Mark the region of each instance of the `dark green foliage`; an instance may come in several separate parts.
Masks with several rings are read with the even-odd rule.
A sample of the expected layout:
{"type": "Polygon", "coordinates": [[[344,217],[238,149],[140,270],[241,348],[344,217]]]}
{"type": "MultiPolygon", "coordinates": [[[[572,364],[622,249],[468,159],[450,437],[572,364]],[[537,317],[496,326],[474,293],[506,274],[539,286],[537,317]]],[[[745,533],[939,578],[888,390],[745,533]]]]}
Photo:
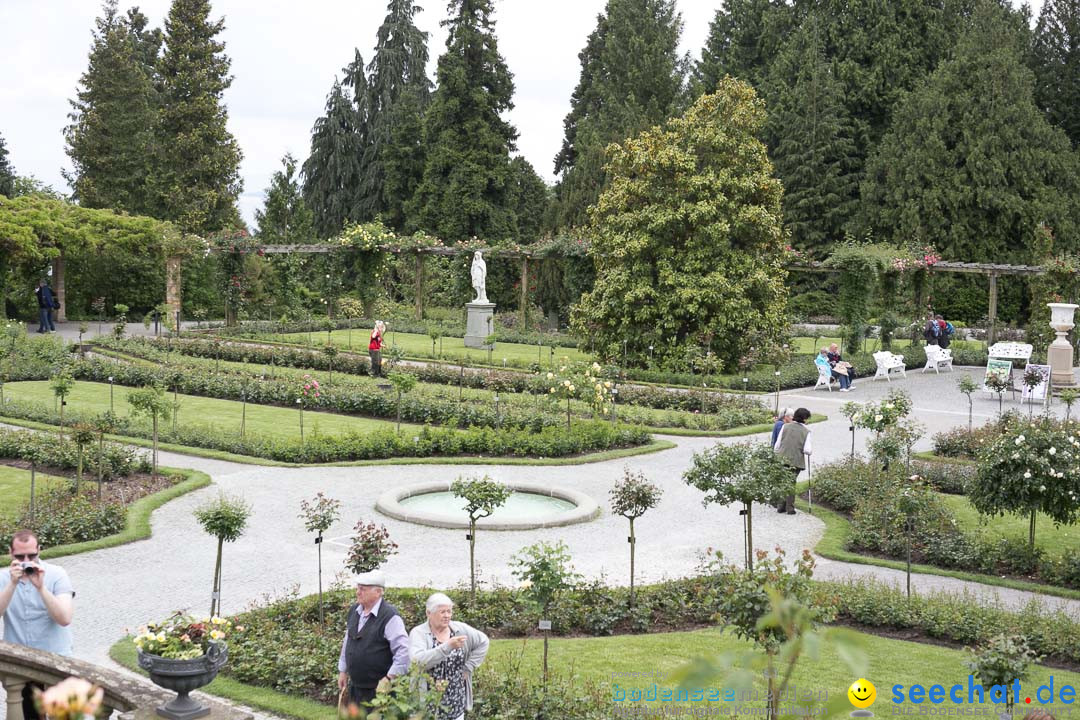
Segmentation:
{"type": "Polygon", "coordinates": [[[1033,76],[1021,63],[1025,34],[1004,11],[981,3],[954,54],[898,106],[892,127],[869,164],[862,188],[864,223],[880,238],[903,241],[915,238],[933,244],[943,256],[954,260],[1010,262],[1029,262],[1037,225],[1045,221],[1059,237],[1072,239],[1078,213],[1076,199],[1080,186],[1080,170],[1065,133],[1049,125],[1032,100],[1033,76]]]}
{"type": "Polygon", "coordinates": [[[357,115],[351,99],[336,78],[327,99],[325,115],[316,120],[312,133],[310,155],[303,165],[303,198],[314,214],[316,235],[323,240],[338,234],[349,220],[358,220],[354,197],[359,186],[361,153],[363,147],[358,129],[357,115]]]}
{"type": "Polygon", "coordinates": [[[1036,86],[1035,93],[1036,101],[1040,108],[1044,109],[1048,120],[1065,131],[1075,147],[1080,143],[1080,31],[1080,0],[1044,0],[1034,34],[1033,52],[1035,59],[1036,86]]]}
{"type": "Polygon", "coordinates": [[[843,238],[845,228],[858,208],[859,157],[855,144],[855,131],[845,106],[843,88],[836,76],[834,64],[824,56],[823,31],[816,16],[811,16],[801,28],[790,36],[770,68],[764,85],[769,114],[765,132],[777,174],[784,186],[783,208],[785,225],[791,230],[791,244],[801,250],[822,251],[843,238]]]}
{"type": "Polygon", "coordinates": [[[226,128],[227,112],[223,102],[223,93],[231,85],[230,60],[224,53],[224,44],[216,38],[224,28],[224,20],[210,21],[210,0],[173,0],[165,26],[165,51],[158,65],[161,108],[155,130],[153,168],[149,179],[159,202],[155,217],[172,220],[185,232],[204,234],[240,225],[235,202],[243,186],[238,170],[242,155],[236,140],[226,128]]]}
{"type": "Polygon", "coordinates": [[[571,110],[564,120],[565,135],[562,147],[555,160],[555,172],[561,175],[556,191],[555,226],[566,227],[585,224],[587,208],[596,202],[607,181],[604,150],[609,143],[622,141],[669,118],[679,107],[685,72],[677,49],[683,23],[673,0],[609,0],[580,55],[581,74],[571,99],[571,110]]]}
{"type": "Polygon", "coordinates": [[[76,98],[72,102],[71,125],[65,129],[67,151],[75,170],[65,176],[74,189],[74,197],[85,207],[121,210],[135,214],[151,214],[156,207],[147,179],[154,152],[154,127],[159,109],[155,63],[162,43],[160,30],[145,30],[148,19],[134,8],[126,16],[118,15],[116,0],[105,0],[102,17],[97,19],[87,70],[81,76],[76,98]]]}
{"type": "Polygon", "coordinates": [[[296,161],[289,153],[282,158],[283,169],[273,173],[270,186],[267,188],[264,208],[255,211],[255,219],[258,226],[258,239],[261,244],[303,244],[315,242],[313,214],[302,198],[298,181],[295,177],[296,161]]]}
{"type": "Polygon", "coordinates": [[[95,502],[83,495],[73,498],[69,487],[56,487],[38,495],[35,500],[35,514],[31,517],[28,504],[14,516],[0,519],[0,546],[10,548],[12,535],[20,529],[29,529],[36,533],[41,547],[54,547],[74,543],[95,540],[124,531],[126,523],[126,508],[120,502],[95,502]]]}
{"type": "MultiPolygon", "coordinates": [[[[1,429],[0,434],[0,458],[25,459],[33,457],[40,467],[70,470],[78,467],[77,449],[73,444],[65,443],[58,444],[49,436],[34,432],[1,429]]],[[[150,468],[149,459],[128,446],[111,443],[104,444],[102,456],[102,476],[107,480],[117,477],[124,477],[136,472],[148,472],[150,468]]],[[[85,454],[84,465],[88,473],[97,476],[97,448],[85,454]]]]}
{"type": "Polygon", "coordinates": [[[700,58],[695,65],[691,86],[696,95],[714,92],[725,75],[730,75],[759,87],[792,22],[791,6],[781,0],[726,0],[711,21],[708,36],[700,58]]]}
{"type": "Polygon", "coordinates": [[[408,226],[423,229],[449,242],[477,238],[499,241],[518,237],[517,218],[510,205],[511,193],[510,152],[514,150],[517,131],[501,116],[512,108],[513,78],[498,50],[494,27],[492,0],[451,0],[449,20],[443,22],[449,29],[446,50],[437,63],[437,88],[424,117],[424,143],[427,149],[423,179],[408,206],[408,226]]]}
{"type": "Polygon", "coordinates": [[[527,244],[539,239],[551,199],[548,186],[525,157],[517,156],[510,161],[510,183],[509,200],[510,206],[517,218],[518,236],[521,243],[527,244]]]}
{"type": "Polygon", "coordinates": [[[8,197],[12,197],[14,192],[16,174],[8,158],[9,152],[2,136],[0,136],[0,194],[8,197]]]}

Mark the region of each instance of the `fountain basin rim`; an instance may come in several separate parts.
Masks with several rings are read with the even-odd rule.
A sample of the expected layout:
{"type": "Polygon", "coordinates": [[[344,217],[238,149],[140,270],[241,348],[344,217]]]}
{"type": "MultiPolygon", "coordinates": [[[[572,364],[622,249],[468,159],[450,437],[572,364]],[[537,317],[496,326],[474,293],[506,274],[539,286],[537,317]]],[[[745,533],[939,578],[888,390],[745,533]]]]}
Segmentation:
{"type": "MultiPolygon", "coordinates": [[[[497,519],[497,512],[491,517],[480,519],[477,524],[477,529],[502,531],[538,529],[564,526],[588,521],[600,516],[600,507],[594,499],[579,491],[528,482],[505,483],[512,491],[551,497],[571,502],[575,507],[540,521],[501,521],[497,519]]],[[[429,481],[389,490],[380,495],[376,503],[376,509],[389,517],[411,523],[450,529],[469,529],[467,520],[460,521],[447,519],[444,515],[407,508],[401,504],[401,500],[418,495],[450,491],[451,481],[429,481]]]]}

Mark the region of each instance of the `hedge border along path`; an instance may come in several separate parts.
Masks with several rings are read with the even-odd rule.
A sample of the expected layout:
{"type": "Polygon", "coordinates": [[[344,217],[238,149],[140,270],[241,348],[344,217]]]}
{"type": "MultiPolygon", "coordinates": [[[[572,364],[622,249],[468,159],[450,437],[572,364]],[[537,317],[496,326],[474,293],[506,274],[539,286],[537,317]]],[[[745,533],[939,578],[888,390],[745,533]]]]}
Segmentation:
{"type": "MultiPolygon", "coordinates": [[[[104,537],[97,540],[75,543],[44,549],[40,555],[44,559],[64,557],[122,545],[144,539],[151,536],[151,528],[150,521],[153,511],[170,501],[190,492],[206,487],[211,484],[211,478],[205,473],[195,470],[160,467],[159,474],[180,474],[186,478],[177,484],[141,498],[128,507],[125,528],[122,532],[104,537]]],[[[7,566],[12,561],[9,554],[0,555],[0,566],[7,566]]]]}

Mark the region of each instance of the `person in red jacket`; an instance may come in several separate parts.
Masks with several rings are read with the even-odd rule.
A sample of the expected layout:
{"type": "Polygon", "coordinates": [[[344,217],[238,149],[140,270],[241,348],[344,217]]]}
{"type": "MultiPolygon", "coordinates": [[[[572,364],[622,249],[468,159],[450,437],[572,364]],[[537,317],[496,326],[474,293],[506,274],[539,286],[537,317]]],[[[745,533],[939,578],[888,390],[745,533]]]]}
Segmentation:
{"type": "Polygon", "coordinates": [[[369,353],[371,365],[371,377],[381,377],[381,351],[385,329],[385,325],[381,320],[377,320],[371,333],[369,345],[369,353]]]}

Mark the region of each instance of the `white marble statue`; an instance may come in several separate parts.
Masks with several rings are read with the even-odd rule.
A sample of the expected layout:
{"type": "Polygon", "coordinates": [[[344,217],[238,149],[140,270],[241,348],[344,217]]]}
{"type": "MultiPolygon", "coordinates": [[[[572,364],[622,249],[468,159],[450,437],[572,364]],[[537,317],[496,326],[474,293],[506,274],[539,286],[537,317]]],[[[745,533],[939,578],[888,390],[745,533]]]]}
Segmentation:
{"type": "Polygon", "coordinates": [[[472,284],[476,292],[476,298],[471,302],[476,303],[489,303],[486,293],[486,264],[482,256],[481,251],[476,251],[472,262],[471,271],[471,276],[472,284]]]}

